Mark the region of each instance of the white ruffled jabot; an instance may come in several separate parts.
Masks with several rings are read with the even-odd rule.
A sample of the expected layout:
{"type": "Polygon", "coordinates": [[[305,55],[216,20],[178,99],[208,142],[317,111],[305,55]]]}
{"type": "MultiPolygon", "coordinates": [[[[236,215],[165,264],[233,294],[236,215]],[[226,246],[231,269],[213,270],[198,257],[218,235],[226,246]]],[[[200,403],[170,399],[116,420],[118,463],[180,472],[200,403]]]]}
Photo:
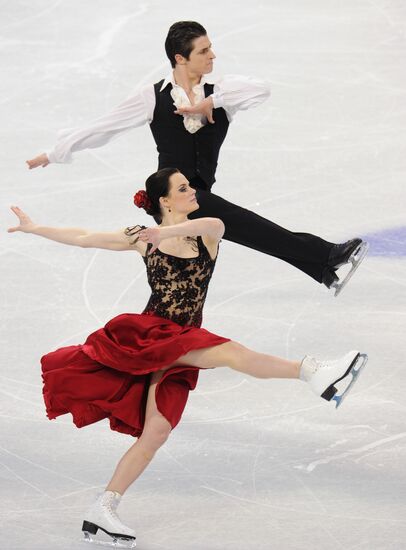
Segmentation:
{"type": "MultiPolygon", "coordinates": [[[[194,133],[204,126],[204,119],[203,115],[199,114],[183,114],[184,121],[184,125],[187,131],[193,134],[194,133]]],[[[180,87],[176,86],[172,86],[171,95],[174,101],[174,105],[178,108],[187,106],[191,105],[189,100],[184,91],[180,87]]],[[[193,87],[193,92],[195,96],[195,104],[200,102],[205,99],[204,90],[203,86],[197,85],[193,87]]]]}

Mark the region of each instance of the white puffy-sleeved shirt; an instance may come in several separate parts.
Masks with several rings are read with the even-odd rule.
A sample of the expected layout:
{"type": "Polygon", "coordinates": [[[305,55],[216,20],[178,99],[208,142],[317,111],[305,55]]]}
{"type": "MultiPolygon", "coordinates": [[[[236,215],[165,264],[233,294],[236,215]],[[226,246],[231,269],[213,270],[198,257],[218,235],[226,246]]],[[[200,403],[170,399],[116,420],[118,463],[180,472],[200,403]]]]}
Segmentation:
{"type": "MultiPolygon", "coordinates": [[[[150,84],[141,88],[104,116],[98,118],[81,128],[70,128],[59,131],[54,148],[46,153],[51,163],[67,163],[72,162],[72,153],[90,148],[99,148],[130,129],[152,123],[155,106],[155,94],[154,85],[150,84]]],[[[204,83],[214,84],[212,97],[214,108],[224,108],[230,123],[236,111],[245,110],[259,105],[270,96],[270,88],[267,82],[249,77],[237,75],[227,75],[214,82],[203,76],[199,84],[193,87],[196,103],[204,99],[204,83]]],[[[190,101],[184,89],[175,83],[173,73],[165,78],[161,90],[171,83],[173,88],[174,106],[191,105],[190,101]]],[[[196,131],[196,118],[202,126],[206,121],[202,115],[177,115],[173,116],[183,116],[186,130],[192,132],[196,131]]]]}

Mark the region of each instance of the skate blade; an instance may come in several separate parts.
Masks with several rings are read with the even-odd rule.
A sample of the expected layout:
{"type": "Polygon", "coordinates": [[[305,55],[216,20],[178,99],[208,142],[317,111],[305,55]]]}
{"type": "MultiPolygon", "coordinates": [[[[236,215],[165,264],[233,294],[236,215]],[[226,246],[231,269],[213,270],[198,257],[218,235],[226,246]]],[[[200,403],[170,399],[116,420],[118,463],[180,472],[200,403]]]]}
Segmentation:
{"type": "Polygon", "coordinates": [[[368,360],[367,354],[362,353],[357,356],[353,362],[350,368],[349,374],[353,375],[350,382],[345,389],[340,395],[334,395],[331,400],[336,402],[336,409],[341,405],[344,399],[353,386],[362,370],[365,366],[368,360]]]}
{"type": "Polygon", "coordinates": [[[136,539],[123,539],[119,537],[113,537],[109,540],[96,539],[94,535],[86,531],[83,531],[84,537],[80,542],[88,543],[100,546],[106,546],[114,548],[136,548],[136,539]]]}
{"type": "Polygon", "coordinates": [[[346,285],[350,280],[367,254],[369,247],[369,243],[365,242],[362,242],[353,253],[350,257],[347,263],[351,263],[352,265],[351,269],[343,279],[344,280],[335,282],[331,285],[335,290],[334,296],[337,297],[346,285]]]}

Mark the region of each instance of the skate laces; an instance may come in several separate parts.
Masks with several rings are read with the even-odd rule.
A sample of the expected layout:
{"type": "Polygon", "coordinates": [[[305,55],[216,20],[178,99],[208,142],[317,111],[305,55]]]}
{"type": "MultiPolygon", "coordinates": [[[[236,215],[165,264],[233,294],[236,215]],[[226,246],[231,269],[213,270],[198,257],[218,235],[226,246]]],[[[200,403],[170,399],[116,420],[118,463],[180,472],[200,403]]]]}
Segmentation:
{"type": "Polygon", "coordinates": [[[113,495],[107,495],[101,502],[102,507],[106,509],[106,510],[111,516],[113,518],[116,520],[120,521],[117,515],[116,510],[119,503],[119,499],[115,493],[111,494],[113,495]]]}
{"type": "Polygon", "coordinates": [[[317,360],[316,358],[311,357],[311,365],[314,375],[322,366],[322,362],[317,360]]]}
{"type": "Polygon", "coordinates": [[[310,372],[309,373],[313,375],[323,366],[323,362],[319,361],[315,358],[310,356],[308,356],[304,359],[306,359],[306,366],[309,370],[310,372]]]}
{"type": "Polygon", "coordinates": [[[314,373],[315,373],[320,369],[331,367],[333,365],[338,361],[334,360],[319,360],[312,357],[311,359],[313,363],[314,373]]]}

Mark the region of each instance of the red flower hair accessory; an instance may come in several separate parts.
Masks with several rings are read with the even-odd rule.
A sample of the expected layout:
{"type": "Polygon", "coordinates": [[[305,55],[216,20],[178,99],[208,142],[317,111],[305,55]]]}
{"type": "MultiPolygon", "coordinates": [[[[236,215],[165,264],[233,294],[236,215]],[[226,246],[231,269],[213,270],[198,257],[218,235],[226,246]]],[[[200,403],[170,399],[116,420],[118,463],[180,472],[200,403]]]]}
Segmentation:
{"type": "Polygon", "coordinates": [[[138,208],[142,208],[145,210],[151,209],[152,205],[151,201],[148,196],[145,190],[139,190],[134,196],[134,203],[138,208]]]}

